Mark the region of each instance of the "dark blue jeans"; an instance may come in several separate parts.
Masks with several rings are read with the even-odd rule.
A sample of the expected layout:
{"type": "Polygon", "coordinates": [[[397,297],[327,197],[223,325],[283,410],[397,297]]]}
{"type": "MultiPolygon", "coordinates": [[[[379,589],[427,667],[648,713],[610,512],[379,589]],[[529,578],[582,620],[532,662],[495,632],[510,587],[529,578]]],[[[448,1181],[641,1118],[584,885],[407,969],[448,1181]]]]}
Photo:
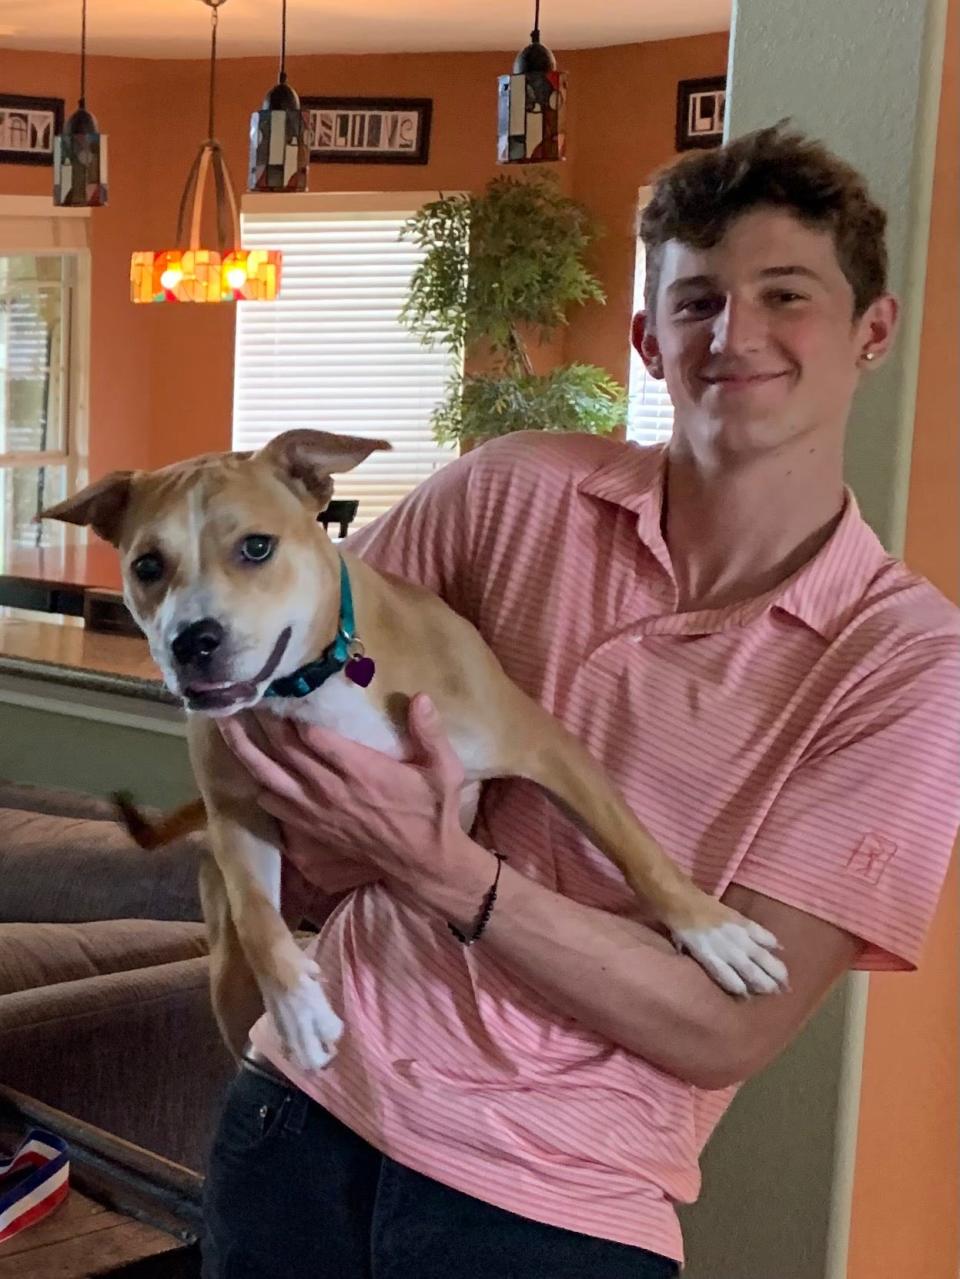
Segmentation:
{"type": "Polygon", "coordinates": [[[379,1153],[299,1090],[244,1067],[232,1081],[211,1156],[205,1194],[204,1279],[541,1279],[675,1279],[679,1272],[676,1262],[639,1249],[536,1223],[469,1197],[406,1168],[379,1153]]]}

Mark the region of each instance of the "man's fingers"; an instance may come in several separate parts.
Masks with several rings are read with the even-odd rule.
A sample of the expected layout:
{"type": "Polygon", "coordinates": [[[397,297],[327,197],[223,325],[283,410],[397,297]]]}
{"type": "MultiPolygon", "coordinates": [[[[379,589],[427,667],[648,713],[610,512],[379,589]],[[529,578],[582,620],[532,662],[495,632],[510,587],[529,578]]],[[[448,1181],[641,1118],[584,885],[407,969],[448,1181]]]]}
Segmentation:
{"type": "Polygon", "coordinates": [[[332,730],[298,722],[295,727],[303,749],[314,762],[324,767],[347,783],[357,774],[376,770],[385,762],[383,753],[349,739],[332,730]]]}
{"type": "Polygon", "coordinates": [[[463,781],[463,767],[446,733],[441,718],[429,696],[420,692],[411,701],[408,714],[408,726],[420,760],[440,779],[452,785],[460,785],[463,781]]]}
{"type": "Polygon", "coordinates": [[[223,739],[235,757],[263,791],[279,795],[294,801],[301,792],[299,782],[265,750],[256,743],[246,726],[238,723],[232,717],[217,722],[223,739]]]}
{"type": "Polygon", "coordinates": [[[256,742],[248,726],[240,721],[239,717],[231,717],[215,721],[216,725],[225,743],[236,758],[256,780],[261,780],[263,774],[268,771],[273,762],[260,744],[256,742]]]}
{"type": "Polygon", "coordinates": [[[268,713],[258,717],[258,725],[268,745],[268,752],[275,761],[288,772],[296,773],[300,781],[306,780],[316,766],[316,761],[310,752],[306,749],[294,723],[268,713]]]}
{"type": "Polygon", "coordinates": [[[261,808],[278,821],[281,825],[306,834],[309,833],[305,820],[302,804],[284,795],[269,791],[264,791],[258,801],[261,808]]]}

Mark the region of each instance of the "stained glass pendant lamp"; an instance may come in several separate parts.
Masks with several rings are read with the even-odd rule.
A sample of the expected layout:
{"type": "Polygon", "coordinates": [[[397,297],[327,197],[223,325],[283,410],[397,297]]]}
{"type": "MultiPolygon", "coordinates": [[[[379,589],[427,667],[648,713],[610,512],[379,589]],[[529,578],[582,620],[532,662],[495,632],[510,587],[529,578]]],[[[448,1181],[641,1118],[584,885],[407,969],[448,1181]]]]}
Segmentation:
{"type": "Polygon", "coordinates": [[[177,224],[177,248],[134,252],[131,263],[131,296],[134,303],[163,302],[209,303],[243,301],[273,301],[279,294],[282,256],[279,250],[241,248],[239,217],[233,186],[221,144],[215,137],[215,89],[218,10],[227,0],[202,0],[211,10],[211,43],[208,133],[189,171],[180,202],[177,224]],[[217,248],[201,245],[202,206],[206,183],[212,173],[214,180],[217,236],[217,248]],[[189,210],[189,239],[183,245],[189,210]]]}
{"type": "Polygon", "coordinates": [[[66,121],[60,134],[55,138],[53,154],[54,172],[53,203],[61,207],[100,207],[107,204],[107,137],[100,133],[96,119],[86,108],[86,22],[87,0],[82,0],[81,52],[80,57],[80,94],[77,108],[66,121]]]}
{"type": "Polygon", "coordinates": [[[278,81],[265,97],[262,107],[251,114],[248,180],[248,190],[252,192],[302,192],[307,190],[309,158],[306,115],[301,109],[299,96],[288,82],[285,68],[287,0],[282,0],[280,63],[278,81]]]}
{"type": "Polygon", "coordinates": [[[567,74],[557,69],[556,59],[550,49],[541,43],[539,25],[540,0],[535,0],[535,16],[529,44],[517,54],[511,74],[499,76],[498,123],[498,159],[500,163],[537,163],[563,160],[565,156],[565,111],[567,88],[567,74]]]}

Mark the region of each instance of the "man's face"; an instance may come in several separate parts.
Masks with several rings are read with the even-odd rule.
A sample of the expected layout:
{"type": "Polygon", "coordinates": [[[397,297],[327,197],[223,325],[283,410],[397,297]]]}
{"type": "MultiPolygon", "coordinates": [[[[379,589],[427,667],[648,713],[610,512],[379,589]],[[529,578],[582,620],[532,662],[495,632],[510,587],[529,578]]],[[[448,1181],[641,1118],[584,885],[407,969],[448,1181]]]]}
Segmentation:
{"type": "Polygon", "coordinates": [[[814,432],[842,433],[867,350],[880,358],[891,343],[897,305],[889,295],[872,304],[855,320],[853,292],[840,267],[830,232],[807,228],[788,212],[764,207],[745,214],[733,223],[716,246],[702,250],[674,240],[664,245],[654,320],[649,324],[641,314],[634,321],[634,339],[652,376],[665,378],[676,412],[676,431],[694,447],[711,447],[738,454],[765,451],[814,432]]]}

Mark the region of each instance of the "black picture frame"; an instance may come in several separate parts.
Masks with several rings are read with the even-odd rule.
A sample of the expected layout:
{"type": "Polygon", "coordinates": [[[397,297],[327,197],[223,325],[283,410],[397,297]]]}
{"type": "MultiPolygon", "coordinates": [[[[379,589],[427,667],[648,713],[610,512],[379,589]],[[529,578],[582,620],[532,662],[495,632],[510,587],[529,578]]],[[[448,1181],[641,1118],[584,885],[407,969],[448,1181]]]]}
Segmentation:
{"type": "Polygon", "coordinates": [[[678,152],[693,149],[707,149],[722,145],[725,111],[726,75],[678,81],[675,146],[678,152]],[[697,121],[714,127],[697,129],[697,121]]]}
{"type": "MultiPolygon", "coordinates": [[[[53,167],[53,139],[62,131],[64,116],[64,99],[0,93],[0,163],[53,167]],[[26,131],[25,146],[9,146],[14,137],[10,116],[22,121],[22,128],[26,131]],[[38,140],[44,142],[42,148],[32,145],[38,140]],[[42,135],[37,139],[36,131],[42,128],[42,135]]],[[[16,131],[19,139],[20,126],[16,131]]]]}
{"type": "Polygon", "coordinates": [[[405,98],[301,96],[301,108],[309,114],[310,160],[322,163],[423,165],[428,163],[433,99],[405,98]],[[388,137],[384,130],[391,130],[389,146],[370,145],[376,128],[376,141],[388,137]],[[409,132],[411,122],[415,122],[413,133],[409,132]]]}

